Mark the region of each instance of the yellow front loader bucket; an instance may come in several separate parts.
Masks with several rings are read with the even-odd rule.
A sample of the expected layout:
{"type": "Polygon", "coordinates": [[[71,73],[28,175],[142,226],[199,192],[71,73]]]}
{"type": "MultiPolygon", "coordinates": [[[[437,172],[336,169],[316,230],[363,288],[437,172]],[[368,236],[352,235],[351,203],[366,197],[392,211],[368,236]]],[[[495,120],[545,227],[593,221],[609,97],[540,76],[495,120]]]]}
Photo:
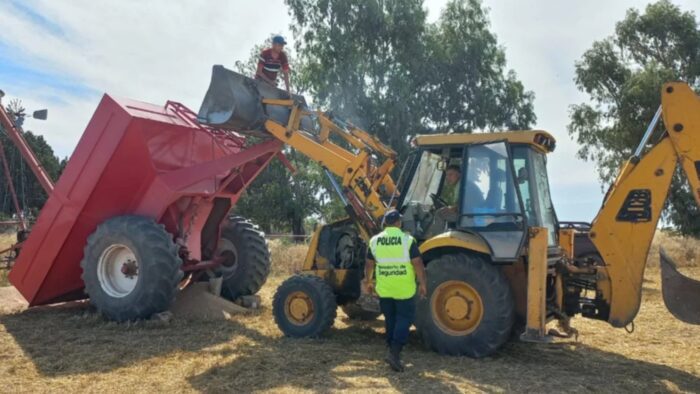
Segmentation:
{"type": "Polygon", "coordinates": [[[662,291],[664,302],[667,308],[677,319],[690,324],[700,324],[700,281],[687,277],[680,273],[672,259],[661,248],[660,253],[660,259],[662,282],[662,291]]]}

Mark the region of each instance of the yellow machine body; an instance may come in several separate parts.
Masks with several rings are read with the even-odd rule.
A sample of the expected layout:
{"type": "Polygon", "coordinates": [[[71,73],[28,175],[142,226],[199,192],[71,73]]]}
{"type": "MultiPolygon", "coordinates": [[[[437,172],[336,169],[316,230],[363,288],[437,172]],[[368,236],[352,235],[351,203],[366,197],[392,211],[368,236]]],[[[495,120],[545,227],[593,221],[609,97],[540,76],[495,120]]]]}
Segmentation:
{"type": "MultiPolygon", "coordinates": [[[[522,339],[537,342],[547,339],[546,322],[557,319],[568,336],[576,332],[569,325],[569,317],[579,314],[622,327],[632,322],[640,307],[643,275],[647,254],[669,191],[670,181],[679,162],[685,173],[696,200],[700,205],[700,100],[685,83],[664,84],[660,111],[666,130],[655,143],[649,143],[653,124],[632,158],[622,168],[592,225],[559,224],[551,204],[544,157],[555,149],[555,138],[545,131],[536,130],[489,133],[419,135],[412,140],[416,154],[406,162],[397,183],[390,175],[396,166],[397,154],[369,133],[341,119],[322,112],[308,110],[296,99],[262,98],[262,105],[287,111],[286,124],[272,118],[264,120],[264,131],[321,165],[348,213],[348,218],[320,226],[314,231],[300,277],[284,282],[275,297],[275,315],[282,330],[291,336],[315,336],[332,324],[336,304],[351,304],[369,296],[360,291],[367,240],[382,229],[382,218],[389,207],[407,208],[401,199],[409,193],[411,181],[433,173],[417,170],[425,156],[439,164],[441,190],[449,163],[461,161],[463,181],[468,181],[468,160],[479,157],[477,152],[470,156],[468,149],[492,149],[501,164],[482,173],[489,177],[481,182],[503,182],[511,191],[500,189],[501,197],[516,200],[520,219],[505,224],[496,213],[480,225],[483,231],[472,231],[470,225],[479,214],[462,212],[466,185],[459,187],[458,224],[418,239],[428,275],[429,300],[419,304],[418,326],[424,338],[437,352],[481,357],[491,353],[509,338],[513,314],[526,324],[522,339]],[[502,279],[506,284],[497,291],[470,277],[467,267],[475,267],[491,286],[502,279]],[[516,168],[516,160],[539,160],[539,167],[516,168]],[[493,307],[507,319],[500,322],[489,313],[493,307]],[[538,216],[532,218],[529,210],[536,197],[538,216]],[[324,292],[335,300],[322,302],[316,297],[324,292]],[[489,327],[499,333],[483,332],[482,323],[489,327]],[[554,219],[544,223],[544,210],[554,219]],[[301,126],[314,120],[314,129],[301,126]],[[530,189],[524,197],[526,181],[530,189]],[[517,149],[526,157],[514,155],[517,149]]],[[[700,284],[682,276],[668,262],[663,264],[664,298],[670,310],[683,321],[700,321],[700,284]]]]}
{"type": "MultiPolygon", "coordinates": [[[[700,199],[700,183],[695,163],[700,159],[700,140],[695,130],[700,130],[700,108],[697,97],[686,84],[673,83],[663,86],[662,101],[664,124],[683,129],[668,133],[641,157],[632,158],[623,166],[589,232],[589,236],[599,253],[604,264],[589,271],[598,277],[596,285],[599,296],[609,307],[608,321],[615,327],[627,326],[635,317],[640,305],[642,278],[647,255],[668,191],[676,165],[680,162],[688,177],[696,199],[700,199]],[[638,190],[648,191],[652,195],[648,207],[648,217],[632,221],[620,221],[619,212],[626,203],[634,205],[633,194],[638,190]]],[[[368,133],[354,126],[349,129],[340,127],[322,113],[316,114],[321,120],[321,131],[319,135],[311,135],[293,126],[303,115],[291,100],[275,100],[267,103],[290,106],[293,110],[289,125],[282,125],[270,120],[266,125],[267,131],[290,146],[313,159],[342,179],[341,187],[356,196],[367,216],[363,218],[365,224],[371,222],[378,223],[387,209],[387,196],[396,193],[396,186],[390,175],[395,166],[396,153],[368,133]],[[331,141],[330,136],[336,134],[355,149],[355,153],[331,141]],[[385,160],[379,165],[370,165],[370,153],[378,154],[385,160]]],[[[540,130],[491,133],[419,135],[413,140],[416,147],[445,146],[465,146],[506,140],[509,144],[525,144],[543,153],[549,153],[554,149],[555,140],[548,132],[540,130]]],[[[423,255],[439,254],[441,250],[460,250],[489,255],[493,254],[488,245],[479,235],[461,231],[448,231],[421,242],[420,249],[423,255]]],[[[319,226],[312,239],[302,271],[326,278],[336,290],[348,286],[347,281],[358,281],[360,276],[347,274],[352,270],[332,268],[328,258],[318,253],[321,230],[319,226]]],[[[533,274],[529,260],[543,253],[532,254],[533,245],[522,248],[522,263],[528,264],[527,274],[516,277],[508,275],[514,289],[521,288],[528,291],[514,291],[516,298],[521,298],[534,292],[531,283],[513,283],[525,281],[533,274]]],[[[527,311],[521,310],[528,322],[542,321],[547,314],[538,292],[533,300],[516,299],[516,304],[527,305],[527,311]]],[[[576,254],[574,247],[575,229],[562,229],[558,231],[559,245],[558,254],[565,260],[573,261],[576,254]]],[[[366,240],[379,228],[378,224],[372,228],[349,219],[344,220],[353,222],[361,238],[366,240]]],[[[563,307],[563,294],[556,294],[557,306],[563,307]]],[[[561,284],[561,279],[550,273],[553,282],[561,284]]],[[[565,289],[554,286],[554,290],[563,293],[565,289]]],[[[530,236],[528,242],[542,242],[530,236]]],[[[543,328],[528,327],[541,333],[543,328]]]]}

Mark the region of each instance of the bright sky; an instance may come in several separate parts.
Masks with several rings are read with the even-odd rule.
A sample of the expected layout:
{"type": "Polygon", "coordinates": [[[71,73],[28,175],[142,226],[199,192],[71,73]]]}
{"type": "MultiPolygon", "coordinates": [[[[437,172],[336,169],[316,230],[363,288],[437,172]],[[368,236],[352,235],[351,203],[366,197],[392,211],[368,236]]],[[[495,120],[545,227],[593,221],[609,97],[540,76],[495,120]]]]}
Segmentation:
{"type": "MultiPolygon", "coordinates": [[[[20,97],[29,110],[49,108],[49,121],[27,120],[25,127],[43,135],[59,156],[70,155],[103,93],[159,104],[169,100],[180,101],[196,111],[208,86],[211,66],[216,63],[232,66],[235,61],[247,59],[251,48],[274,33],[283,33],[293,42],[289,29],[291,19],[282,0],[250,1],[179,1],[159,0],[139,1],[45,0],[1,0],[0,5],[0,87],[10,98],[20,97]]],[[[550,131],[558,140],[557,150],[549,156],[549,170],[554,202],[560,220],[592,220],[601,202],[602,195],[593,164],[575,159],[576,146],[567,135],[569,106],[587,99],[574,86],[574,63],[593,42],[609,36],[630,7],[643,8],[649,2],[641,0],[484,0],[489,9],[492,28],[506,52],[508,67],[515,70],[527,89],[535,92],[536,127],[550,131]]],[[[436,20],[446,0],[426,0],[430,21],[436,20]]],[[[700,3],[696,0],[672,0],[684,9],[700,14],[700,3]]]]}

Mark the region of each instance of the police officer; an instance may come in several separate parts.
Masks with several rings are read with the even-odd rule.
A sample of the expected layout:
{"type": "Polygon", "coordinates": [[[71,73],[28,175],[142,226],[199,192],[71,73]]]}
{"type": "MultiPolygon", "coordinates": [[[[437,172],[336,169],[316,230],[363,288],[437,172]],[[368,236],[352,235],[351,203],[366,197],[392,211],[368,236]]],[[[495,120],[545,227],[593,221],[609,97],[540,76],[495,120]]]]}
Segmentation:
{"type": "Polygon", "coordinates": [[[380,298],[380,308],[385,318],[386,342],[389,350],[386,361],[394,371],[400,372],[404,370],[400,360],[400,353],[403,347],[407,342],[410,328],[415,316],[416,276],[418,280],[418,292],[421,297],[425,297],[427,292],[424,265],[415,239],[401,230],[401,215],[396,209],[389,209],[384,216],[384,231],[371,238],[365,268],[365,279],[363,283],[364,291],[369,294],[374,289],[380,298]],[[376,284],[372,284],[372,274],[376,274],[376,284]]]}

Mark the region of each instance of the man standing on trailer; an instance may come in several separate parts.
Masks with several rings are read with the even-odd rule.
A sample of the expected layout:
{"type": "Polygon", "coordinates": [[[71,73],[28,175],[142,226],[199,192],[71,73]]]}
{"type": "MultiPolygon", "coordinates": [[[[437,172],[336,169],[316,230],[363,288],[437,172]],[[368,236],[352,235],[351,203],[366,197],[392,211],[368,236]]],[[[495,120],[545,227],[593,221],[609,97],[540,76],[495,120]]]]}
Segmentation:
{"type": "Polygon", "coordinates": [[[272,42],[272,47],[262,51],[258,61],[255,79],[264,81],[276,87],[278,74],[282,72],[286,90],[290,95],[289,68],[288,59],[286,54],[283,50],[286,43],[284,37],[278,35],[273,37],[272,42]]]}
{"type": "Polygon", "coordinates": [[[396,209],[390,209],[384,215],[384,230],[370,239],[365,269],[363,285],[365,293],[371,293],[374,288],[380,299],[380,309],[385,318],[386,340],[388,349],[387,362],[394,371],[402,372],[404,368],[400,359],[400,352],[407,342],[410,329],[415,317],[416,277],[418,281],[418,292],[422,298],[427,295],[426,278],[423,262],[415,239],[401,230],[401,215],[396,209]],[[374,273],[377,281],[373,287],[372,280],[374,273]]]}

